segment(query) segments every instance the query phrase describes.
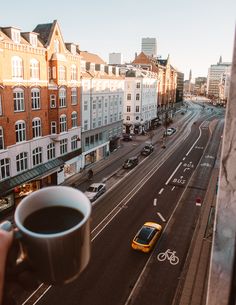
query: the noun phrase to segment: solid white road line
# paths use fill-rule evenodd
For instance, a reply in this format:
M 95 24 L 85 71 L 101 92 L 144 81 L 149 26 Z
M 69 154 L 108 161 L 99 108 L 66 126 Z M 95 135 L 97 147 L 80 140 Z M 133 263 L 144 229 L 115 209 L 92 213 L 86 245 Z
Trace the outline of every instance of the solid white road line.
M 165 218 L 158 212 L 157 214 L 161 219 L 163 222 L 166 222 Z
M 192 146 L 186 154 L 187 157 L 189 154 L 192 150 L 200 138 L 202 133 L 202 131 L 201 127 L 205 121 L 203 121 L 199 127 L 200 133 L 198 137 L 195 142 L 194 142 Z
M 174 175 L 182 164 L 182 162 L 180 162 L 178 166 L 176 168 L 172 174 L 166 182 L 165 184 L 168 185 L 168 184 Z

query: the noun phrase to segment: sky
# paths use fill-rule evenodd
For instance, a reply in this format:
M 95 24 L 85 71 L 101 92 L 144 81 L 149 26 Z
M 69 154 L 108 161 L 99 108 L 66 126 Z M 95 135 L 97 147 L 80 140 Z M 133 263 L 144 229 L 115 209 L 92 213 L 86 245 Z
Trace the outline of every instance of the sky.
M 54 20 L 58 21 L 65 42 L 73 42 L 79 44 L 81 50 L 97 54 L 108 63 L 109 59 L 109 53 L 115 52 L 122 53 L 126 62 L 134 61 L 135 53 L 141 53 L 141 37 L 153 37 L 157 39 L 157 55 L 165 59 L 169 54 L 171 65 L 185 74 L 185 79 L 189 79 L 189 71 L 192 70 L 192 77 L 207 76 L 208 69 L 211 64 L 216 64 L 221 56 L 223 61 L 231 62 L 232 58 L 236 19 L 236 0 L 143 0 L 69 0 L 65 1 L 47 0 L 2 0 L 0 11 L 0 27 L 13 26 L 20 28 L 24 32 L 33 30 L 37 24 L 50 23 Z

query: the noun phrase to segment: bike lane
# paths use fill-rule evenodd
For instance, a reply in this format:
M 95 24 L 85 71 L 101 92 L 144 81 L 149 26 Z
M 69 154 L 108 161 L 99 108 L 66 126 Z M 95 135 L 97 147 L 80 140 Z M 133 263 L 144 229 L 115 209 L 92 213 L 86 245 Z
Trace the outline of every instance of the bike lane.
M 192 240 L 194 234 L 194 230 L 198 228 L 198 219 L 201 212 L 201 207 L 196 204 L 196 198 L 202 198 L 203 201 L 214 164 L 214 160 L 211 156 L 216 156 L 218 149 L 218 145 L 209 145 L 200 161 L 198 166 L 179 202 L 178 207 L 165 229 L 162 236 L 152 254 L 146 267 L 146 269 L 139 282 L 132 294 L 128 303 L 130 305 L 154 304 L 161 305 L 172 305 L 178 283 L 182 276 L 185 276 L 182 269 L 186 267 L 185 262 L 187 257 L 192 255 L 189 251 Z M 176 178 L 174 174 L 170 181 L 169 189 L 173 186 Z M 201 146 L 195 145 L 192 152 L 194 156 Z M 178 169 L 183 171 L 186 166 L 183 166 Z M 187 156 L 191 159 L 191 153 Z M 177 176 L 181 173 L 176 172 Z

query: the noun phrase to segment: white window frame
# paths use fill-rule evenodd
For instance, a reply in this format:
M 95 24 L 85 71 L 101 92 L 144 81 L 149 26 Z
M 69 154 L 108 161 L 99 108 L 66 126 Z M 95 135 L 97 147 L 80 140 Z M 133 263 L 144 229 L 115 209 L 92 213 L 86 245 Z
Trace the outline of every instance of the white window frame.
M 76 111 L 74 111 L 73 113 L 72 111 L 71 118 L 71 124 L 72 128 L 74 128 L 78 126 L 78 116 Z
M 25 110 L 24 97 L 24 90 L 20 88 L 15 88 L 13 91 L 14 110 L 14 112 L 20 112 Z
M 50 160 L 55 158 L 56 156 L 56 152 L 55 145 L 52 141 L 51 143 L 47 145 L 47 159 Z
M 60 65 L 59 68 L 58 73 L 59 81 L 65 81 L 66 79 L 66 67 L 62 65 Z
M 36 147 L 32 152 L 33 167 L 34 166 L 36 166 L 42 163 L 43 162 L 42 157 L 42 147 Z
M 65 107 L 66 107 L 66 89 L 64 88 L 60 88 L 59 91 L 59 106 L 60 108 Z
M 40 90 L 37 88 L 33 88 L 31 91 L 31 106 L 33 110 L 37 110 L 40 109 Z
M 59 53 L 60 51 L 60 43 L 58 39 L 55 39 L 54 42 L 54 53 Z
M 17 78 L 18 79 L 22 79 L 23 77 L 23 62 L 22 58 L 21 58 L 18 56 L 13 56 L 11 60 L 12 64 L 12 77 L 13 79 Z
M 33 58 L 33 59 L 30 60 L 30 79 L 34 80 L 38 80 L 39 78 L 39 61 Z
M 25 121 L 21 120 L 20 120 L 16 122 L 15 125 L 16 142 L 17 143 L 21 142 L 26 141 L 26 125 Z
M 73 105 L 77 105 L 77 101 L 78 103 L 77 98 L 77 88 L 71 88 L 71 104 Z
M 77 79 L 77 66 L 76 65 L 72 65 L 71 68 L 71 81 L 76 81 Z
M 88 101 L 84 101 L 84 111 L 87 111 L 88 109 Z
M 18 173 L 24 171 L 28 169 L 28 156 L 27 152 L 22 152 L 16 156 L 16 169 Z
M 60 140 L 60 155 L 63 155 L 67 153 L 68 149 L 68 143 L 67 139 L 64 139 Z
M 56 108 L 56 95 L 54 94 L 50 94 L 50 108 Z
M 84 125 L 83 128 L 84 126 L 84 131 L 88 130 L 88 120 L 84 120 Z
M 75 134 L 72 138 L 71 136 L 71 149 L 72 151 L 77 149 L 78 148 L 78 144 L 77 137 Z
M 0 180 L 3 180 L 10 177 L 10 159 L 8 158 L 3 158 L 5 159 L 0 159 Z
M 67 118 L 65 114 L 62 114 L 60 117 L 60 133 L 66 132 L 67 130 Z
M 50 127 L 51 129 L 51 134 L 57 134 L 57 122 L 55 121 L 51 121 Z
M 41 119 L 37 117 L 38 118 L 34 118 L 32 121 L 32 124 L 33 138 L 37 138 L 42 136 L 41 125 Z

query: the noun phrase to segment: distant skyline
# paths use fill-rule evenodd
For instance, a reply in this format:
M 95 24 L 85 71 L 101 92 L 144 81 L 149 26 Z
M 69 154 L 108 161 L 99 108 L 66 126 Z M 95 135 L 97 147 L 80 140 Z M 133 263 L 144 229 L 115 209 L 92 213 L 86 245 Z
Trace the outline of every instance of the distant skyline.
M 61 2 L 41 0 L 42 1 L 28 0 L 17 1 L 9 0 L 1 3 L 0 27 L 13 26 L 17 27 L 24 31 L 32 31 L 39 23 L 50 23 L 56 19 L 59 23 L 65 42 L 73 42 L 79 44 L 81 49 L 97 54 L 108 63 L 109 59 L 109 53 L 117 52 L 122 54 L 126 62 L 134 61 L 135 53 L 141 53 L 141 41 L 143 37 L 157 38 L 157 54 L 164 59 L 170 54 L 170 64 L 185 74 L 185 79 L 188 79 L 190 68 L 192 72 L 192 78 L 206 75 L 211 64 L 216 64 L 221 56 L 223 61 L 232 62 L 232 56 L 236 16 L 236 0 L 167 0 L 163 1 L 157 0 L 147 0 L 143 3 L 139 0 L 114 0 L 86 1 L 74 0 Z

